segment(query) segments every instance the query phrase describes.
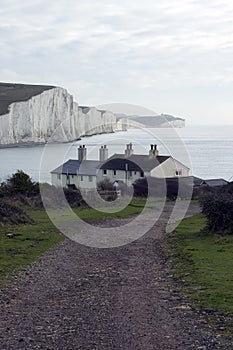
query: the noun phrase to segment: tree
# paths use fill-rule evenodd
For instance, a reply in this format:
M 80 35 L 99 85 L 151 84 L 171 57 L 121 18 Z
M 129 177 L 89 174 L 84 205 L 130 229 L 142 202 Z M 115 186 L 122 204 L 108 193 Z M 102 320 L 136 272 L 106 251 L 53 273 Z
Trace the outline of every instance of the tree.
M 233 209 L 233 185 L 232 183 L 226 186 L 219 190 L 210 197 L 206 198 L 202 202 L 202 212 L 206 215 L 207 219 L 207 226 L 206 228 L 208 232 L 233 234 L 233 215 L 232 217 Z
M 25 173 L 21 170 L 18 170 L 15 174 L 12 174 L 12 176 L 8 178 L 5 184 L 3 184 L 3 189 L 5 186 L 6 191 L 11 194 L 21 194 L 29 196 L 30 195 L 39 193 L 39 188 L 38 183 L 33 182 L 30 177 L 30 176 Z

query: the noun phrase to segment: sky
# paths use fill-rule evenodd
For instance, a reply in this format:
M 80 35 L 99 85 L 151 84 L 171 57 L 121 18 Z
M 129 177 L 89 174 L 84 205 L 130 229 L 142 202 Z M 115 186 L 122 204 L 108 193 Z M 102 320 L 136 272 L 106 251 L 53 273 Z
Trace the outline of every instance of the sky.
M 188 124 L 233 124 L 233 2 L 229 0 L 169 0 L 165 1 L 147 0 L 59 0 L 55 1 L 41 0 L 22 1 L 16 0 L 0 0 L 0 81 L 54 85 L 66 88 L 81 105 L 99 105 L 115 103 L 124 103 L 142 106 L 157 113 L 166 113 L 185 118 Z

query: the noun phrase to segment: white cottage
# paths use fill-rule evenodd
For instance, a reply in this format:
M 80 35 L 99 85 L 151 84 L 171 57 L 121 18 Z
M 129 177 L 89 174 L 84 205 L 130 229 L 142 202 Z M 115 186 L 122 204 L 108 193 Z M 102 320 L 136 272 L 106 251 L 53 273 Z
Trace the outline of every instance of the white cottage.
M 136 180 L 140 178 L 147 177 L 165 178 L 184 177 L 189 176 L 190 169 L 186 166 L 172 157 L 170 156 L 161 156 L 158 154 L 157 145 L 151 145 L 148 155 L 140 155 L 134 154 L 133 147 L 132 149 L 132 143 L 128 144 L 124 154 L 115 154 L 102 164 L 99 166 L 99 170 L 97 176 L 97 182 L 102 180 L 104 178 L 108 178 L 111 182 L 116 183 L 116 181 L 123 181 L 125 184 L 130 185 Z
M 99 153 L 99 161 L 86 159 L 87 150 L 85 146 L 80 146 L 78 150 L 78 160 L 71 159 L 66 162 L 51 172 L 52 182 L 53 185 L 58 186 L 84 189 L 89 190 L 96 188 L 98 183 L 103 180 L 108 178 L 112 183 L 116 184 L 122 182 L 128 185 L 132 185 L 134 181 L 140 178 L 147 177 L 165 178 L 184 177 L 189 176 L 190 169 L 186 166 L 172 157 L 170 156 L 159 156 L 156 144 L 151 146 L 148 155 L 135 154 L 131 143 L 126 146 L 125 154 L 114 154 L 112 157 L 108 158 L 108 150 L 106 146 L 101 146 Z
M 97 169 L 100 165 L 104 161 L 108 158 L 108 150 L 106 146 L 101 146 L 99 153 L 99 161 L 86 159 L 87 154 L 87 150 L 85 145 L 78 147 L 78 160 L 72 159 L 69 160 L 52 171 L 51 172 L 51 176 L 52 184 L 57 187 L 68 187 L 76 189 L 77 188 L 88 190 L 93 189 L 97 187 Z

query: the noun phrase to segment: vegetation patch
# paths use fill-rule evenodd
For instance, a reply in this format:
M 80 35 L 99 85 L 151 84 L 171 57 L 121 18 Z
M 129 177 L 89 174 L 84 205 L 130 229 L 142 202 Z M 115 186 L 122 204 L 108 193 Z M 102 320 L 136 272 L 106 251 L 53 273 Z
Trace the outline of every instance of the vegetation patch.
M 140 214 L 144 207 L 146 202 L 143 198 L 141 199 L 135 199 L 137 198 L 133 199 L 132 200 L 128 206 L 123 209 L 116 212 L 112 213 L 107 213 L 103 211 L 99 211 L 91 208 L 85 209 L 73 208 L 74 211 L 81 219 L 90 221 L 93 220 L 99 220 L 109 218 L 125 218 L 138 214 Z M 117 205 L 115 208 L 117 211 Z
M 18 271 L 23 269 L 28 265 L 35 261 L 37 257 L 43 254 L 47 250 L 64 239 L 64 238 L 57 229 L 53 226 L 44 210 L 31 210 L 30 215 L 35 223 L 33 224 L 15 225 L 5 225 L 1 227 L 0 234 L 0 285 L 8 281 L 11 276 Z
M 15 206 L 1 199 L 0 200 L 0 225 L 12 224 L 16 224 L 33 223 L 33 221 L 22 209 Z
M 193 303 L 199 309 L 204 310 L 208 313 L 222 314 L 229 317 L 230 321 L 229 328 L 229 332 L 233 333 L 233 320 L 232 322 L 233 311 L 233 235 L 207 234 L 202 230 L 206 227 L 207 219 L 202 213 L 189 218 L 184 219 L 178 227 L 175 233 L 167 239 L 167 245 L 171 257 L 174 277 L 181 286 L 183 292 Z

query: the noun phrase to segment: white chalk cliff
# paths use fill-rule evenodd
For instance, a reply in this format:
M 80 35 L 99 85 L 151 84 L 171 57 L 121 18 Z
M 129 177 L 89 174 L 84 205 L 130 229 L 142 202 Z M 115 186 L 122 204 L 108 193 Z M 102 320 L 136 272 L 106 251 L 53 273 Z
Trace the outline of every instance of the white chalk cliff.
M 80 107 L 77 103 L 73 101 L 73 97 L 65 89 L 58 87 L 53 87 L 49 89 L 29 98 L 28 100 L 9 103 L 8 112 L 0 115 L 0 145 L 34 143 L 57 142 L 68 142 L 76 140 L 82 136 L 111 132 L 115 131 L 116 127 L 116 117 L 111 111 L 100 111 L 93 107 Z

